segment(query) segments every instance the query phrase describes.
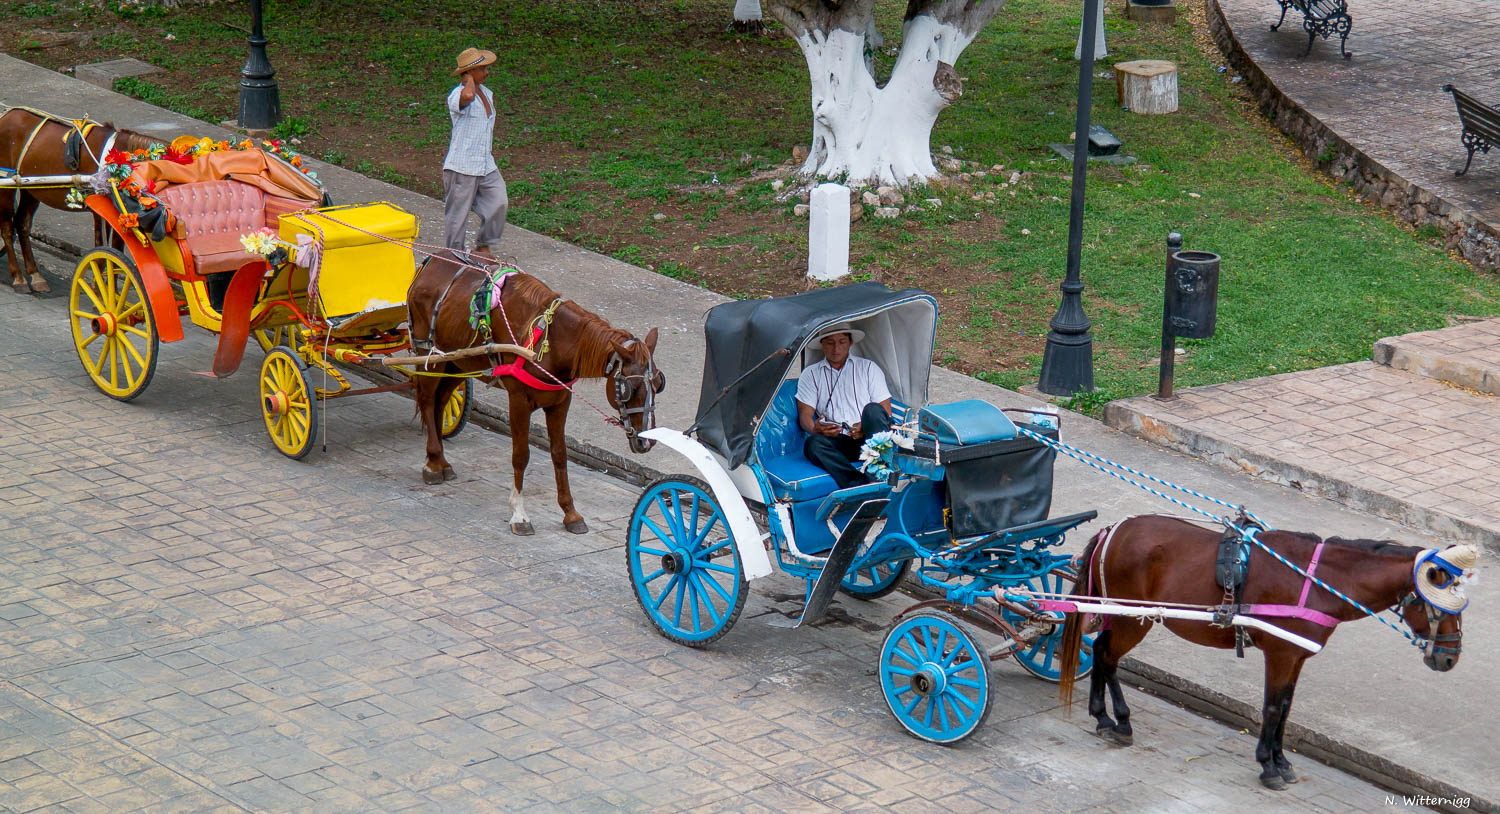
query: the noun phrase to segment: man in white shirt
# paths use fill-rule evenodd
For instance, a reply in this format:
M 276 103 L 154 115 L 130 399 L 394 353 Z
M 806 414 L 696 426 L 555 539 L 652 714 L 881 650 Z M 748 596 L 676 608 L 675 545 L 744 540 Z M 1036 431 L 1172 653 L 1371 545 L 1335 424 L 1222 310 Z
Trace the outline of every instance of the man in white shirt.
M 445 246 L 458 252 L 465 251 L 465 231 L 468 215 L 471 210 L 480 216 L 481 222 L 476 241 L 476 253 L 493 258 L 504 230 L 508 208 L 508 196 L 505 182 L 492 156 L 493 133 L 496 119 L 492 93 L 483 84 L 497 56 L 491 51 L 468 47 L 458 57 L 455 73 L 461 76 L 460 84 L 447 95 L 447 106 L 452 124 L 452 135 L 443 167 L 445 202 Z
M 841 489 L 865 483 L 869 479 L 853 466 L 865 438 L 891 427 L 891 396 L 882 370 L 872 361 L 849 353 L 853 344 L 863 338 L 863 332 L 845 323 L 829 329 L 817 338 L 824 354 L 824 359 L 804 369 L 799 377 L 796 393 L 799 423 L 808 436 L 803 452 L 809 461 L 829 472 Z

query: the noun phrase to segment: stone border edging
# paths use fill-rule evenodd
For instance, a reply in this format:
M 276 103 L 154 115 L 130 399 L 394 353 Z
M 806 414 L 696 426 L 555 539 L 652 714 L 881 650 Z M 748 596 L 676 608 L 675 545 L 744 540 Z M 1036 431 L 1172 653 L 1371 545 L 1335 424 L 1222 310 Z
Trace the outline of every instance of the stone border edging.
M 1377 364 L 1407 372 L 1446 384 L 1488 395 L 1500 395 L 1500 371 L 1456 354 L 1438 354 L 1422 349 L 1414 349 L 1400 341 L 1401 337 L 1387 337 L 1377 340 L 1373 347 L 1372 360 Z
M 1288 737 L 1304 755 L 1398 792 L 1472 799 L 1472 809 L 1442 808 L 1455 814 L 1477 811 L 1500 814 L 1500 805 L 1463 793 L 1446 783 L 1399 766 L 1380 756 L 1289 722 Z M 1226 724 L 1255 732 L 1260 724 L 1254 707 L 1212 689 L 1128 657 L 1119 665 L 1126 679 L 1142 688 Z M 569 460 L 638 485 L 669 475 L 568 435 L 565 441 Z M 476 399 L 470 414 L 470 422 L 512 438 L 510 421 L 504 412 L 484 405 Z M 65 255 L 81 258 L 86 250 L 70 242 L 34 232 L 37 241 Z M 399 381 L 396 373 L 340 364 L 343 369 L 374 382 L 393 383 Z M 909 577 L 902 589 L 921 599 L 941 598 L 938 593 Z M 545 425 L 531 424 L 528 442 L 541 449 L 548 449 Z
M 1447 247 L 1458 252 L 1476 267 L 1491 271 L 1500 270 L 1500 225 L 1487 223 L 1468 210 L 1398 175 L 1348 142 L 1277 87 L 1240 44 L 1223 13 L 1218 0 L 1207 0 L 1205 11 L 1211 35 L 1223 56 L 1246 80 L 1246 85 L 1260 104 L 1262 113 L 1296 144 L 1312 162 L 1324 172 L 1357 190 L 1364 198 L 1387 209 L 1401 219 L 1417 226 L 1431 225 L 1445 234 Z

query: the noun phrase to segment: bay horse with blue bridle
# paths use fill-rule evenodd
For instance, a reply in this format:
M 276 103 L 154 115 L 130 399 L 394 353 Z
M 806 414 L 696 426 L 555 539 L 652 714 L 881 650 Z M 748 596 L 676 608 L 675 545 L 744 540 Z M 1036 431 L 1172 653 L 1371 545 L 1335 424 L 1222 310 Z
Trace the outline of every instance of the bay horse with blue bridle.
M 1478 550 L 1465 544 L 1439 551 L 1374 540 L 1321 539 L 1311 534 L 1280 531 L 1256 531 L 1259 540 L 1290 563 L 1373 612 L 1397 608 L 1430 669 L 1441 672 L 1452 669 L 1459 659 L 1462 639 L 1463 582 L 1471 577 Z M 1230 602 L 1215 573 L 1222 533 L 1179 518 L 1151 515 L 1128 518 L 1096 534 L 1079 557 L 1078 596 L 1221 609 Z M 1234 648 L 1240 634 L 1263 653 L 1265 674 L 1262 722 L 1256 751 L 1262 785 L 1276 790 L 1299 779 L 1283 753 L 1283 738 L 1299 674 L 1311 651 L 1262 631 L 1181 619 L 1160 619 L 1166 628 L 1187 641 L 1214 648 Z M 1323 646 L 1339 624 L 1363 619 L 1365 612 L 1284 564 L 1258 545 L 1250 544 L 1242 595 L 1233 601 L 1236 612 L 1261 619 Z M 1129 713 L 1116 672 L 1121 659 L 1142 640 L 1154 623 L 1152 619 L 1124 616 L 1092 617 L 1071 613 L 1063 631 L 1060 697 L 1065 707 L 1071 703 L 1084 628 L 1103 624 L 1093 646 L 1094 659 L 1088 706 L 1100 736 L 1124 747 L 1134 742 Z M 1115 718 L 1106 713 L 1105 690 L 1112 700 Z
M 572 533 L 586 533 L 589 529 L 573 502 L 566 471 L 565 422 L 574 393 L 572 385 L 580 379 L 605 378 L 605 398 L 617 416 L 601 416 L 625 431 L 631 451 L 645 454 L 655 443 L 639 435 L 654 426 L 655 397 L 665 388 L 665 377 L 653 361 L 659 332 L 654 327 L 642 339 L 621 330 L 527 274 L 472 255 L 442 251 L 425 262 L 412 283 L 407 299 L 412 341 L 442 353 L 502 342 L 530 349 L 537 359 L 530 361 L 512 353 L 472 356 L 442 362 L 429 371 L 419 369 L 415 377 L 417 410 L 427 434 L 427 460 L 422 473 L 424 483 L 440 483 L 456 476 L 442 453 L 441 409 L 466 374 L 507 389 L 514 483 L 510 498 L 510 531 L 518 536 L 534 534 L 522 493 L 529 452 L 530 415 L 539 408 L 543 413 L 564 527 Z

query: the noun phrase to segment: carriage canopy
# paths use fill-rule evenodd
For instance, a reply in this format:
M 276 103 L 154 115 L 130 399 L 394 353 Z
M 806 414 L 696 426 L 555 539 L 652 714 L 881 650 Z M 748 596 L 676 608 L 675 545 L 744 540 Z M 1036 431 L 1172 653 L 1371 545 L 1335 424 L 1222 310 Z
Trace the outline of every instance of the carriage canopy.
M 920 289 L 892 291 L 879 283 L 867 282 L 779 298 L 725 303 L 710 309 L 705 324 L 706 354 L 697 421 L 699 440 L 726 458 L 731 469 L 740 466 L 749 456 L 756 426 L 785 378 L 822 358 L 821 348 L 807 344 L 824 329 L 844 321 L 865 332 L 852 351 L 879 364 L 896 399 L 911 407 L 926 404 L 937 314 L 935 298 Z M 777 350 L 786 348 L 791 354 L 771 360 L 745 375 Z M 720 400 L 721 390 L 745 376 Z

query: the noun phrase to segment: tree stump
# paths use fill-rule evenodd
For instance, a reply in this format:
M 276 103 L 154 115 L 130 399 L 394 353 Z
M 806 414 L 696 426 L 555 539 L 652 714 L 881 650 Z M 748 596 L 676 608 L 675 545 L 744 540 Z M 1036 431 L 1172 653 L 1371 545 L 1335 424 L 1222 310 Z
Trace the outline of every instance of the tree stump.
M 1173 62 L 1162 60 L 1138 60 L 1119 63 L 1114 66 L 1120 104 L 1129 111 L 1142 114 L 1164 114 L 1174 112 L 1178 109 L 1178 92 L 1177 67 Z

